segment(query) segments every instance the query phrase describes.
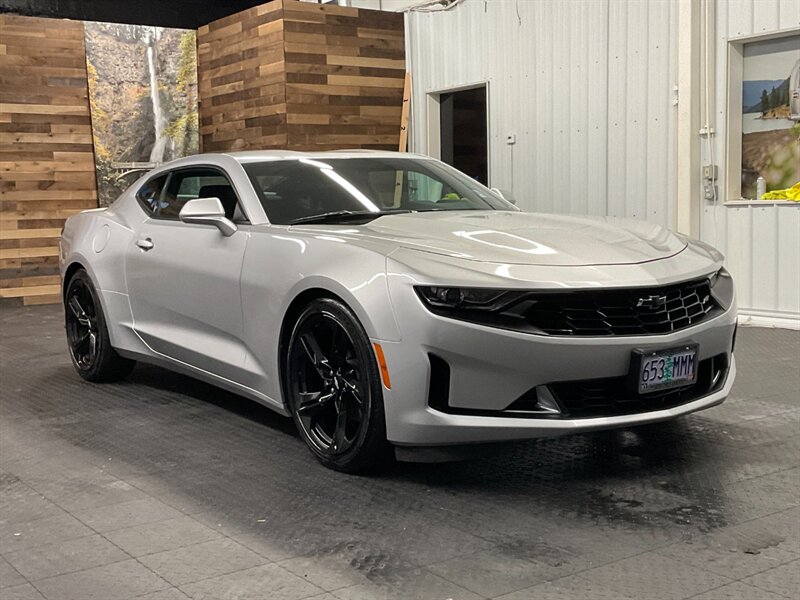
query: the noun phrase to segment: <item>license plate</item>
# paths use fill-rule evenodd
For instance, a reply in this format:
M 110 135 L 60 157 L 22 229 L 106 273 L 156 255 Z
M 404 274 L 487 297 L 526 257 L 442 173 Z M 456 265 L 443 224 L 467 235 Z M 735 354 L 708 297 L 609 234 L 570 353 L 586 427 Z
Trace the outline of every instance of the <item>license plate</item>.
M 642 394 L 660 390 L 690 385 L 696 382 L 697 378 L 698 356 L 698 348 L 697 344 L 692 344 L 670 349 L 651 351 L 634 351 L 634 365 L 638 364 L 637 376 L 638 388 L 638 393 Z

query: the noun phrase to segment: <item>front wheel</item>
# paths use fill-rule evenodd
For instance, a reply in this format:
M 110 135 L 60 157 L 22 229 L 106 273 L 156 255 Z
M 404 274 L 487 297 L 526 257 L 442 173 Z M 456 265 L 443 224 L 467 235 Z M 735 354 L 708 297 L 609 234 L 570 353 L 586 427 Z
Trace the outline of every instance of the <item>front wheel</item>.
M 366 334 L 352 311 L 339 301 L 328 298 L 315 300 L 306 307 L 295 323 L 287 349 L 285 378 L 289 407 L 300 434 L 312 452 L 323 465 L 333 469 L 348 472 L 359 472 L 378 466 L 391 457 L 386 439 L 382 386 L 374 354 Z
M 111 345 L 104 314 L 94 286 L 87 272 L 83 268 L 74 274 L 68 283 L 64 299 L 66 332 L 69 350 L 73 365 L 82 378 L 94 382 L 106 382 L 121 379 L 128 375 L 135 365 L 135 361 L 121 357 Z

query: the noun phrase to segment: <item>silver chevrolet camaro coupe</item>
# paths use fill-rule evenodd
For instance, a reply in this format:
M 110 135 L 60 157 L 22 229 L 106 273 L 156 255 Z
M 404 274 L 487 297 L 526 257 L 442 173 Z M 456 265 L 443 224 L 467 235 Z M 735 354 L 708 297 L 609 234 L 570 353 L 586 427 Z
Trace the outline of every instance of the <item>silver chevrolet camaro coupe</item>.
M 733 284 L 719 251 L 646 222 L 521 212 L 502 196 L 443 163 L 424 156 L 371 151 L 298 152 L 268 151 L 199 155 L 165 164 L 142 177 L 110 207 L 83 212 L 67 219 L 59 247 L 68 348 L 77 373 L 91 382 L 111 381 L 128 375 L 137 360 L 159 364 L 245 396 L 293 418 L 303 440 L 323 465 L 349 473 L 375 467 L 388 458 L 479 443 L 542 437 L 662 421 L 722 403 L 733 385 L 736 308 Z

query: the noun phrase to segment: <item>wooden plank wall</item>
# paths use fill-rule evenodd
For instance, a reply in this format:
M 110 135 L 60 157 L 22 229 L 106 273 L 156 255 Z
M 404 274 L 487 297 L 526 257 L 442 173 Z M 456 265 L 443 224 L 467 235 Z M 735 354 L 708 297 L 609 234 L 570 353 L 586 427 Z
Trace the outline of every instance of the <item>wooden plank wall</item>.
M 226 151 L 244 149 L 286 148 L 296 150 L 323 150 L 347 148 L 398 149 L 405 74 L 403 14 L 284 0 L 275 1 L 223 19 L 198 30 L 198 65 L 202 151 Z M 268 23 L 259 22 L 267 13 L 271 16 Z M 261 55 L 267 56 L 270 62 L 258 62 Z
M 14 16 L 0 14 L 0 303 L 40 304 L 59 301 L 58 241 L 65 218 L 81 210 L 97 207 L 97 197 L 84 45 L 84 31 L 82 22 Z
M 270 147 L 285 147 L 287 143 L 282 4 L 279 0 L 234 14 L 198 29 L 198 87 L 201 147 L 204 152 L 226 151 Z
M 367 148 L 393 150 L 398 149 L 405 73 L 404 27 L 402 14 L 286 0 L 284 4 L 284 18 L 286 58 L 288 146 L 296 150 L 321 150 L 345 148 Z

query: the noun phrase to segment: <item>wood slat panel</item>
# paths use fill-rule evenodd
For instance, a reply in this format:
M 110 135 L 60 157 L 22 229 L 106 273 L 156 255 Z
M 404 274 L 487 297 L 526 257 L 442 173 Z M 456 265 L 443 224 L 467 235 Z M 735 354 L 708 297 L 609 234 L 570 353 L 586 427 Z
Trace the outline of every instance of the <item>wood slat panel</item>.
M 207 152 L 251 149 L 284 148 L 299 150 L 322 150 L 346 148 L 396 149 L 399 143 L 405 72 L 403 15 L 325 4 L 300 3 L 295 0 L 275 0 L 212 23 L 198 30 L 198 71 L 202 149 Z
M 231 15 L 202 27 L 198 31 L 198 84 L 201 146 L 204 152 L 225 151 L 264 148 L 286 140 L 285 86 L 283 7 L 279 0 Z
M 57 297 L 60 287 L 58 283 L 54 285 L 39 285 L 8 288 L 0 288 L 0 298 L 15 298 L 22 297 L 26 299 L 33 296 L 55 295 Z
M 300 150 L 323 150 L 339 148 L 373 148 L 396 149 L 399 143 L 402 96 L 405 74 L 403 16 L 398 14 L 334 6 L 308 4 L 285 0 L 284 22 L 287 33 L 286 61 L 288 100 L 288 140 L 290 148 Z M 373 56 L 376 50 L 388 52 L 390 56 Z
M 60 293 L 54 293 L 56 294 L 44 295 L 25 296 L 23 301 L 23 305 L 26 306 L 50 304 L 57 304 L 61 302 L 61 298 Z
M 46 246 L 44 247 L 16 248 L 4 249 L 0 249 L 0 259 L 31 258 L 58 256 L 58 246 Z
M 0 240 L 15 240 L 35 238 L 60 238 L 60 228 L 37 228 L 35 229 L 4 229 L 0 230 Z
M 0 207 L 0 303 L 40 304 L 60 301 L 57 264 L 58 250 L 57 243 L 64 220 L 73 213 L 97 206 L 97 196 L 85 57 L 83 24 L 79 22 L 4 15 L 0 15 L 0 38 L 4 46 L 0 56 Z

